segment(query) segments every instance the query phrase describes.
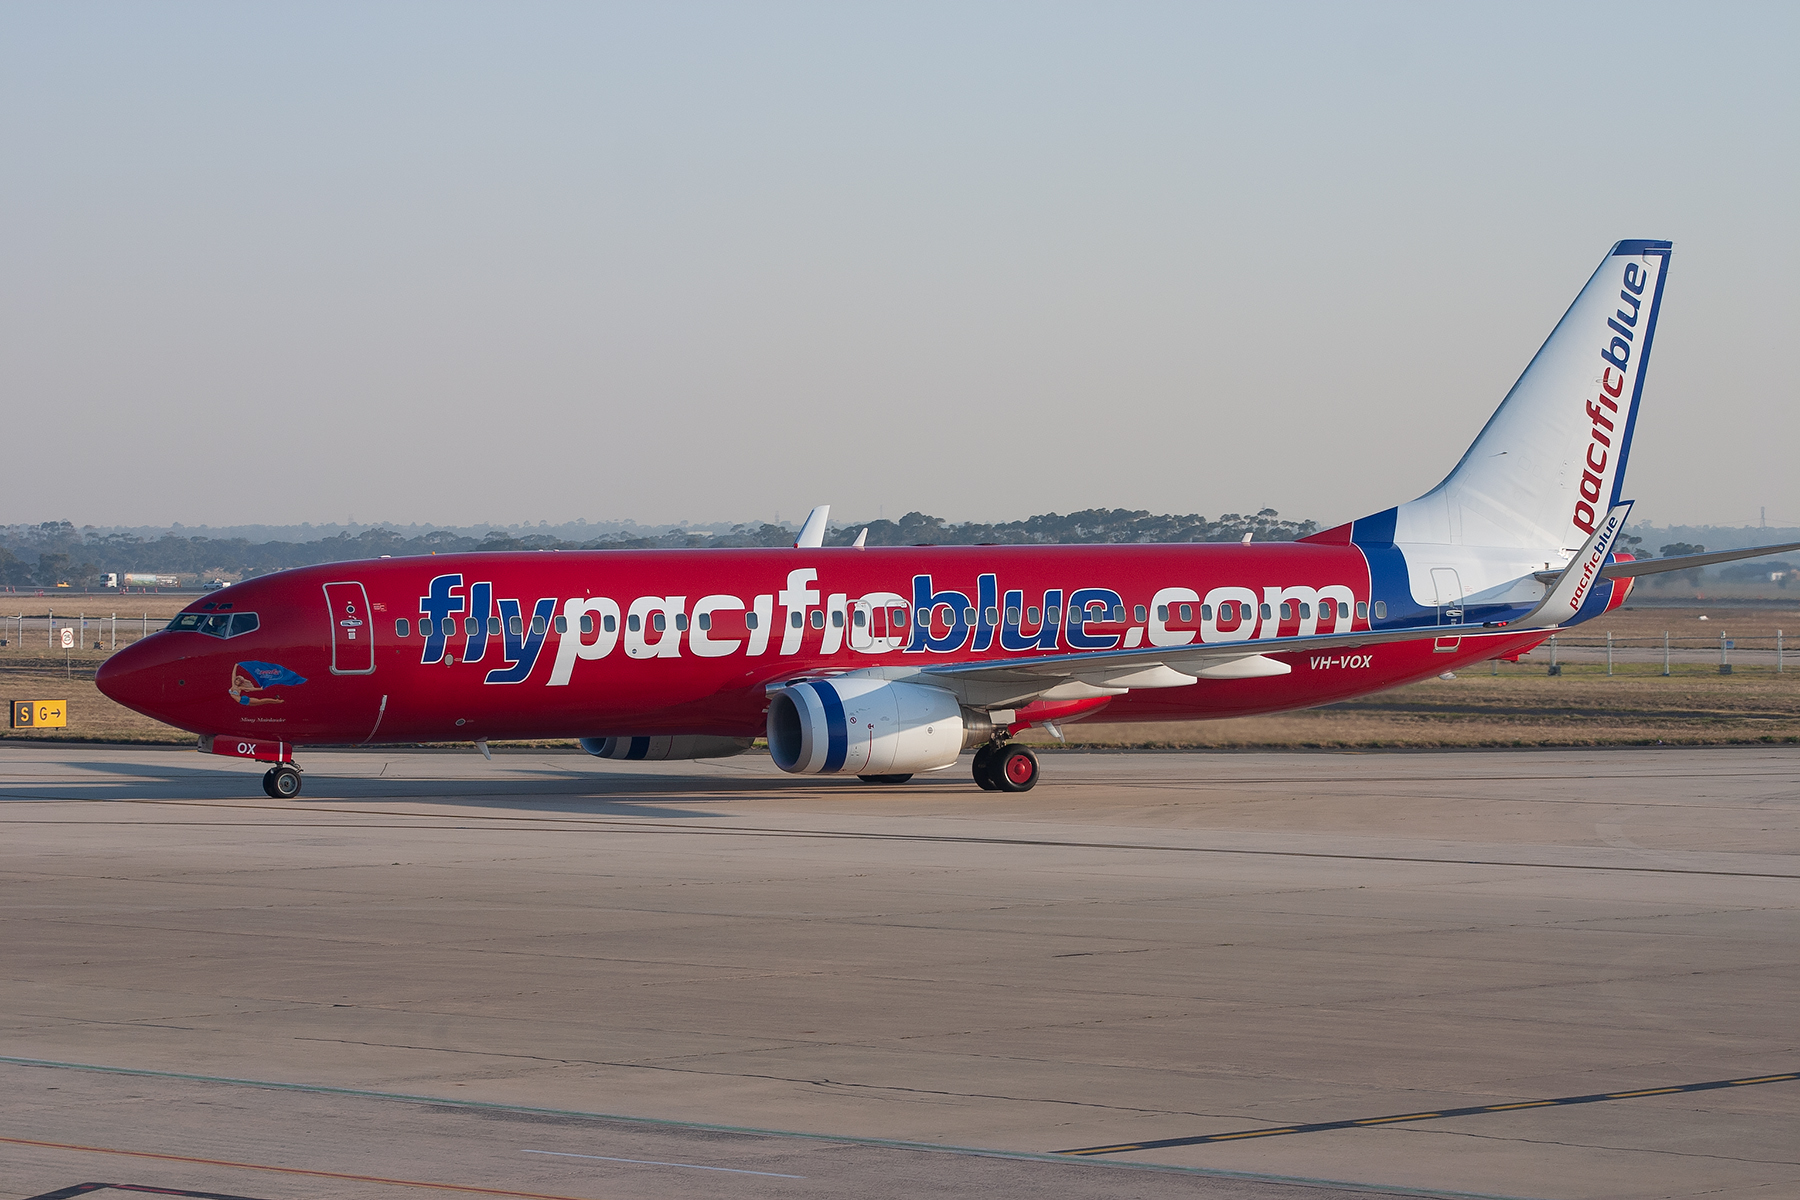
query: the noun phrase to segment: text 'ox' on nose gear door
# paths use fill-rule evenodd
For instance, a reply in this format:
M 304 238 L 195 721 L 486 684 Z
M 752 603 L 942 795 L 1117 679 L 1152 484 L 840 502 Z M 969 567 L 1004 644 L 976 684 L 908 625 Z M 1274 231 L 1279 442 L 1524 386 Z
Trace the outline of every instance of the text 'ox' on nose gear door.
M 1462 590 L 1459 574 L 1454 568 L 1432 568 L 1431 575 L 1436 592 L 1437 620 L 1438 625 L 1460 624 L 1463 620 Z M 1457 650 L 1460 644 L 1460 637 L 1441 637 L 1434 640 L 1434 651 L 1448 652 Z
M 331 622 L 332 644 L 332 673 L 338 675 L 370 674 L 374 671 L 373 630 L 365 589 L 360 582 L 336 582 L 323 585 Z

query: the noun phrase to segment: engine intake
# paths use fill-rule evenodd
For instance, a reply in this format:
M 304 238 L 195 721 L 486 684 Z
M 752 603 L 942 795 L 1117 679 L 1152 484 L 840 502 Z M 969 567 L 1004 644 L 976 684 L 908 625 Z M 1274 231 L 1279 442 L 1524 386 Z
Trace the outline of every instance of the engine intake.
M 954 763 L 971 735 L 985 742 L 993 730 L 985 715 L 962 709 L 956 697 L 942 688 L 864 677 L 839 677 L 795 684 L 772 695 L 767 717 L 768 745 L 776 765 L 790 773 L 908 774 L 944 768 Z
M 742 753 L 752 747 L 753 739 L 700 735 L 670 735 L 638 737 L 593 737 L 580 739 L 580 747 L 592 756 L 606 759 L 640 761 L 661 761 L 728 757 Z

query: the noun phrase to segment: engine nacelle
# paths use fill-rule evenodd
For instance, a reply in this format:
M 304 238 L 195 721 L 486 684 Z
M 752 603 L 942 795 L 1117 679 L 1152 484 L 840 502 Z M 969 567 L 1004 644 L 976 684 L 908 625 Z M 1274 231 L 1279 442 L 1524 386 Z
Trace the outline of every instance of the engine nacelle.
M 966 720 L 970 735 L 986 741 L 993 728 L 980 713 L 965 713 L 954 694 L 932 686 L 862 677 L 838 677 L 795 684 L 772 695 L 767 718 L 768 745 L 776 765 L 789 773 L 907 774 L 944 768 L 954 763 L 966 744 Z
M 581 749 L 596 757 L 617 760 L 656 761 L 729 757 L 742 753 L 752 747 L 753 739 L 702 735 L 673 735 L 640 737 L 593 737 L 580 739 Z

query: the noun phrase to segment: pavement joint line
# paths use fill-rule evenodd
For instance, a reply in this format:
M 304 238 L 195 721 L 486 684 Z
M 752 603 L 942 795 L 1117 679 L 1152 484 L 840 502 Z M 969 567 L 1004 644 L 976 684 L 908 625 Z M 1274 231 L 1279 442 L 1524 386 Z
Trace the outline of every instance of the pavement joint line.
M 1761 879 L 1800 879 L 1800 872 L 1770 872 L 1711 870 L 1681 867 L 1587 863 L 1564 863 L 1438 856 L 1357 854 L 1337 852 L 1036 839 L 796 829 L 742 826 L 695 826 L 675 823 L 612 819 L 480 817 L 442 818 L 432 813 L 413 814 L 378 810 L 318 809 L 343 815 L 400 816 L 451 821 L 517 821 L 522 825 L 511 832 L 543 832 L 542 824 L 561 824 L 550 833 L 632 833 L 701 836 L 747 835 L 780 838 L 945 844 L 1232 855 L 1368 862 L 1658 874 Z M 387 826 L 364 822 L 337 826 L 308 821 L 293 828 L 418 829 L 418 824 Z M 461 832 L 494 827 L 448 823 L 427 827 L 436 831 Z M 174 826 L 222 827 L 225 822 L 167 822 Z M 127 800 L 111 802 L 188 805 L 185 801 Z M 244 822 L 246 826 L 262 828 L 291 827 L 269 822 Z M 252 805 L 218 805 L 224 807 L 259 809 Z M 23 824 L 47 824 L 60 822 L 19 821 Z M 159 822 L 132 822 L 149 826 Z
M 585 1200 L 587 1198 L 440 1182 L 422 1181 L 349 1173 L 146 1151 L 0 1136 L 0 1143 L 21 1146 L 103 1154 L 315 1178 L 513 1198 L 517 1200 Z
M 1800 1080 L 1800 1071 L 1758 1077 L 1717 1080 L 1639 1090 L 1591 1094 L 1384 1116 L 1282 1126 L 1258 1129 L 1077 1148 L 1056 1152 L 1072 1156 L 1092 1156 L 1201 1145 L 1257 1137 L 1267 1137 L 1375 1127 L 1398 1123 L 1492 1114 L 1534 1108 L 1573 1106 L 1645 1097 L 1689 1093 Z
M 1325 1186 L 1380 1194 L 1447 1200 L 1531 1200 L 1535 1198 L 1400 1185 L 1143 1162 L 1075 1158 L 1068 1152 L 1016 1151 L 858 1136 L 783 1130 L 584 1111 L 311 1084 L 258 1080 L 0 1055 L 0 1064 L 253 1088 L 535 1116 L 550 1116 L 667 1128 L 867 1146 L 877 1148 L 1064 1164 L 1081 1162 L 1088 1166 L 1317 1187 Z
M 197 1191 L 161 1186 L 97 1182 L 85 1182 L 31 1197 L 26 1200 L 72 1200 L 76 1197 L 104 1191 L 132 1192 L 168 1196 L 183 1197 L 189 1200 L 257 1200 L 254 1198 L 222 1193 Z

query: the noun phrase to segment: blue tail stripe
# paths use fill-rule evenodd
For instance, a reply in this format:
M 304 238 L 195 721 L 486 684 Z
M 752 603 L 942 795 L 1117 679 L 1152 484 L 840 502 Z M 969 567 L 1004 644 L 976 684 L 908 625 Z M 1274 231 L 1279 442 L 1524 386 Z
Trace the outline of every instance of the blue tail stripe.
M 1643 389 L 1648 372 L 1648 365 L 1671 257 L 1670 243 L 1642 242 L 1629 244 L 1643 247 L 1641 254 L 1660 254 L 1662 260 L 1641 343 L 1630 405 L 1618 447 L 1618 460 L 1610 503 L 1613 507 L 1620 503 Z M 1622 252 L 1615 247 L 1615 255 Z
M 828 682 L 820 681 L 811 685 L 815 694 L 820 700 L 825 712 L 828 738 L 826 758 L 820 773 L 833 773 L 842 770 L 847 757 L 848 736 L 846 718 L 842 701 L 832 686 Z

